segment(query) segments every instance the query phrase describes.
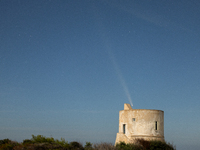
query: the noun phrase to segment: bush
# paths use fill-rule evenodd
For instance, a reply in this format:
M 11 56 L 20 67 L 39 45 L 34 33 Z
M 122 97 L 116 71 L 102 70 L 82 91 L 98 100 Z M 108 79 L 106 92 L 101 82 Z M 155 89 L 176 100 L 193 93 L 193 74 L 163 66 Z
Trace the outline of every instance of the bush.
M 94 150 L 117 150 L 115 146 L 112 145 L 114 144 L 108 143 L 103 143 L 99 144 L 94 144 Z
M 70 145 L 69 145 L 71 150 L 84 150 L 83 146 L 79 143 L 75 141 L 73 142 L 71 142 Z
M 116 148 L 119 150 L 126 150 L 130 149 L 129 146 L 126 146 L 128 145 L 124 142 L 119 142 L 121 143 L 117 143 Z
M 125 142 L 121 142 L 116 145 L 117 150 L 175 150 L 176 148 L 172 145 L 169 143 L 168 144 L 164 142 L 158 141 L 149 141 L 142 139 L 137 139 L 135 144 L 130 144 L 132 143 L 128 144 L 130 143 L 126 144 Z
M 56 139 L 55 142 L 56 143 L 64 147 L 65 148 L 69 148 L 69 145 L 67 141 L 66 142 L 64 138 L 60 138 L 62 139 L 60 141 Z
M 0 150 L 13 150 L 14 147 L 18 145 L 20 145 L 16 142 L 12 141 L 8 139 L 3 139 L 5 140 L 0 140 L 0 144 L 1 142 L 0 146 Z
M 23 144 L 32 144 L 34 142 L 32 140 L 26 139 L 24 141 L 23 139 Z
M 50 137 L 52 138 L 47 138 L 41 135 L 37 135 L 37 136 L 32 135 L 32 137 L 31 141 L 34 143 L 54 143 L 55 142 L 54 138 Z
M 12 141 L 8 139 L 2 139 L 4 140 L 0 140 L 0 145 L 10 143 Z
M 92 143 L 88 142 L 87 141 L 84 147 L 84 150 L 92 150 L 93 148 L 92 147 Z
M 164 142 L 158 141 L 150 141 L 150 150 L 176 150 L 174 149 L 176 148 L 171 145 Z
M 136 144 L 128 143 L 126 144 L 125 142 L 121 142 L 116 145 L 117 150 L 142 150 L 142 147 Z
M 149 150 L 151 146 L 150 143 L 151 142 L 143 139 L 136 139 L 136 143 L 141 146 L 143 147 L 143 149 Z

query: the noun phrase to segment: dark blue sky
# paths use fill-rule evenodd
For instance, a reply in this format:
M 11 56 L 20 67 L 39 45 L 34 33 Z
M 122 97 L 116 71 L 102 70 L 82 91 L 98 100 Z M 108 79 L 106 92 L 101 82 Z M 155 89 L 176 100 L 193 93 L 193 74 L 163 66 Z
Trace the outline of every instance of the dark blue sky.
M 178 149 L 200 149 L 200 131 L 199 127 L 200 121 L 200 67 L 200 8 L 200 2 L 195 0 L 187 1 L 158 0 L 154 1 L 148 0 L 125 1 L 115 0 L 106 1 L 78 0 L 69 1 L 61 0 L 0 0 L 0 7 L 0 108 L 0 139 L 7 138 L 19 141 L 30 138 L 32 134 L 37 135 L 52 136 L 56 138 L 64 138 L 68 141 L 76 140 L 83 142 L 87 141 L 96 142 L 114 142 L 118 131 L 118 112 L 123 109 L 123 103 L 133 103 L 133 109 L 157 109 L 165 111 L 165 140 L 175 143 Z

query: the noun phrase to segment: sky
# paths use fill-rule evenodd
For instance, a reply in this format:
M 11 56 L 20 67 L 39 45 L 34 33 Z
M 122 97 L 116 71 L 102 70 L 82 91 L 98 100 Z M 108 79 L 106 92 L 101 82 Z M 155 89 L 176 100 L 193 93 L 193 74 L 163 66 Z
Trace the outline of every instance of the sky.
M 179 1 L 169 0 L 93 0 L 11 0 L 0 0 L 0 119 L 0 139 L 10 138 L 9 139 L 21 142 L 25 139 L 30 139 L 32 135 L 41 135 L 58 139 L 63 138 L 68 141 L 78 141 L 84 143 L 88 141 L 94 143 L 109 142 L 114 144 L 119 123 L 119 111 L 123 109 L 124 103 L 133 104 L 132 109 L 156 109 L 164 111 L 165 121 L 164 126 L 165 140 L 174 144 L 178 150 L 184 150 L 189 149 L 200 150 L 200 127 L 200 27 L 200 2 L 196 0 Z

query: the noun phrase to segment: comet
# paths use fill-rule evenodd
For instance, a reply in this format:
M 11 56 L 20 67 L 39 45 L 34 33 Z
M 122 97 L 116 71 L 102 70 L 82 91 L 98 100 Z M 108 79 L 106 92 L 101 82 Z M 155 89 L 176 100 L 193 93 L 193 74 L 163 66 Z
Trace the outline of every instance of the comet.
M 109 52 L 109 55 L 112 62 L 115 70 L 120 82 L 127 97 L 132 107 L 133 105 L 130 93 L 128 87 L 129 86 L 127 86 L 122 74 L 120 69 L 114 56 L 112 52 L 110 51 L 112 50 L 107 51 Z

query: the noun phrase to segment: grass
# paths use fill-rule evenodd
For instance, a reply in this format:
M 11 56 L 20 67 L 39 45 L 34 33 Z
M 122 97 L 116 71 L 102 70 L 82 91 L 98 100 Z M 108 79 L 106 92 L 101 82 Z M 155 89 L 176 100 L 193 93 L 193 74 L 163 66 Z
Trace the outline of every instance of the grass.
M 93 144 L 87 141 L 84 147 L 81 143 L 75 141 L 68 143 L 65 139 L 61 138 L 61 140 L 54 139 L 53 137 L 45 137 L 41 135 L 37 135 L 37 136 L 32 135 L 32 139 L 26 139 L 21 143 L 15 142 L 8 139 L 6 139 L 0 140 L 0 150 L 176 150 L 175 146 L 169 143 L 158 141 L 147 141 L 143 139 L 138 139 L 136 143 L 136 144 L 131 143 L 127 144 L 123 142 L 117 144 L 116 146 L 110 143 L 101 143 Z

